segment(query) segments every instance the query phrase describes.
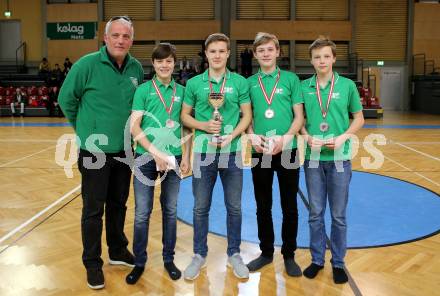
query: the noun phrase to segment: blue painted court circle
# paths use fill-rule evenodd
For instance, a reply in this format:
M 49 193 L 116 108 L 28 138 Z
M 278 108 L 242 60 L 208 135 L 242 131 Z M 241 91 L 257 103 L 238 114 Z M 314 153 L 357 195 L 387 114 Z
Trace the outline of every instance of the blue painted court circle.
M 434 234 L 440 230 L 440 199 L 439 195 L 424 188 L 398 179 L 380 175 L 354 171 L 350 187 L 349 203 L 347 211 L 348 231 L 347 243 L 349 248 L 363 248 L 397 244 L 415 240 Z M 250 169 L 244 169 L 242 203 L 243 220 L 242 225 L 242 240 L 259 244 L 257 232 L 256 210 L 251 173 Z M 214 190 L 209 220 L 209 231 L 215 234 L 226 236 L 226 213 L 221 182 L 218 177 Z M 180 220 L 191 225 L 193 220 L 192 212 L 194 201 L 192 190 L 192 176 L 182 180 L 179 197 L 177 215 Z M 299 247 L 309 247 L 308 210 L 298 194 L 298 202 L 299 218 L 297 242 Z M 274 222 L 275 242 L 277 246 L 281 246 L 281 225 L 282 217 L 279 196 L 278 182 L 275 174 L 273 189 L 273 204 L 272 213 Z M 300 182 L 300 189 L 307 199 L 304 173 L 301 171 Z M 330 214 L 327 206 L 326 216 L 327 234 L 330 235 Z

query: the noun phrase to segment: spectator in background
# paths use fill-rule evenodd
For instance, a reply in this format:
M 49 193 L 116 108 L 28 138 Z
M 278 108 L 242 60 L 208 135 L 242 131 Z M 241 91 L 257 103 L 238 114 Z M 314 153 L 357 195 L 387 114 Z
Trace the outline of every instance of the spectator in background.
M 40 63 L 39 66 L 39 72 L 38 72 L 40 77 L 47 82 L 48 79 L 50 74 L 51 68 L 49 63 L 47 59 L 47 58 L 44 57 Z
M 51 72 L 50 78 L 49 81 L 49 86 L 55 86 L 60 87 L 63 79 L 63 73 L 60 68 L 59 65 L 60 64 L 56 64 L 55 63 L 54 68 Z
M 243 76 L 247 78 L 247 77 L 251 76 L 252 72 L 252 58 L 253 54 L 252 53 L 249 49 L 247 45 L 240 55 L 241 61 L 241 71 Z
M 191 69 L 190 62 L 188 61 L 186 56 L 185 56 L 180 60 L 179 65 L 179 70 L 181 71 L 185 70 L 188 71 Z
M 22 89 L 18 88 L 16 90 L 15 100 L 10 104 L 11 110 L 11 115 L 14 116 L 18 116 L 18 114 L 16 112 L 16 107 L 20 107 L 20 116 L 24 117 L 24 109 L 25 93 Z
M 184 69 L 182 69 L 184 70 L 180 72 L 180 83 L 185 86 L 187 81 L 188 81 L 189 77 L 190 79 L 192 75 L 190 70 Z
M 72 66 L 72 64 L 69 58 L 67 57 L 66 57 L 63 65 L 64 67 L 64 71 L 63 69 L 64 75 L 65 77 L 70 70 Z
M 193 70 L 195 74 L 199 74 L 201 73 L 201 69 L 202 57 L 200 52 L 195 56 L 193 58 Z
M 46 73 L 50 72 L 51 68 L 50 70 L 50 65 L 47 59 L 48 58 L 43 58 L 41 62 L 40 63 L 39 68 L 39 72 L 42 73 Z

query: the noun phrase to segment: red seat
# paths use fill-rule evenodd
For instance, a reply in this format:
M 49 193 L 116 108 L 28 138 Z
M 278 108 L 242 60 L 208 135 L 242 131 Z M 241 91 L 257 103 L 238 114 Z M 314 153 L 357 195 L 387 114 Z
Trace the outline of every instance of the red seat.
M 14 96 L 16 95 L 16 91 L 14 87 L 10 86 L 6 88 L 5 93 L 6 96 Z
M 42 86 L 38 88 L 38 94 L 41 95 L 49 95 L 49 91 L 48 87 L 44 86 Z
M 5 97 L 5 101 L 6 105 L 10 105 L 14 100 L 14 96 L 6 95 Z
M 365 99 L 366 98 L 361 96 L 360 98 L 360 102 L 361 102 L 363 108 L 367 107 L 367 100 Z
M 29 96 L 28 102 L 29 106 L 36 107 L 38 107 L 38 103 L 37 96 L 33 95 L 31 96 Z
M 373 96 L 372 96 L 369 101 L 369 106 L 370 108 L 379 109 L 380 107 L 378 98 L 377 98 Z
M 49 103 L 49 96 L 47 95 L 40 95 L 37 100 L 38 102 L 38 106 L 43 107 L 47 107 Z
M 27 92 L 26 90 L 28 96 L 36 96 L 38 92 L 37 88 L 35 86 L 31 86 L 27 88 Z

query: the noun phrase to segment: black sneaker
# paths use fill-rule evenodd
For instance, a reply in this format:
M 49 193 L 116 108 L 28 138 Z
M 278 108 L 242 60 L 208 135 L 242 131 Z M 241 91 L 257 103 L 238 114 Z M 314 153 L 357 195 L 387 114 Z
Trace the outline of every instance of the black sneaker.
M 90 289 L 95 289 L 95 290 L 104 288 L 105 284 L 104 280 L 104 276 L 101 268 L 88 268 L 87 271 L 87 283 Z
M 132 285 L 134 285 L 139 279 L 144 271 L 144 267 L 135 266 L 133 270 L 126 276 L 126 283 Z
M 120 254 L 116 256 L 110 256 L 109 259 L 109 263 L 112 265 L 124 265 L 130 267 L 134 267 L 134 256 L 127 250 L 125 250 L 124 253 Z
M 273 256 L 267 257 L 260 255 L 260 256 L 256 258 L 247 264 L 247 266 L 250 272 L 252 272 L 256 271 L 269 264 L 272 263 L 273 259 Z
M 344 268 L 333 267 L 332 269 L 333 271 L 333 279 L 335 284 L 343 284 L 347 282 L 348 282 L 348 277 L 344 269 Z
M 298 277 L 302 276 L 302 272 L 301 269 L 297 263 L 295 262 L 294 257 L 290 258 L 284 258 L 284 263 L 286 271 L 287 274 L 292 277 Z

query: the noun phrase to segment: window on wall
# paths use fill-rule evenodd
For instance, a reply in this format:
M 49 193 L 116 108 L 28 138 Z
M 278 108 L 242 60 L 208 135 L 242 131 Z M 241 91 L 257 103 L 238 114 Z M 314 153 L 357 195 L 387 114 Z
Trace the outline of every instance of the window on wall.
M 97 0 L 47 0 L 46 3 L 49 4 L 66 3 L 96 3 L 99 1 Z
M 236 7 L 237 19 L 243 20 L 248 19 L 263 19 L 284 20 L 288 20 L 290 17 L 290 0 L 236 0 Z
M 288 69 L 290 65 L 290 48 L 289 41 L 281 41 L 280 39 L 280 56 L 278 60 L 278 65 L 281 67 L 279 68 Z M 241 62 L 240 54 L 244 51 L 247 46 L 252 52 L 252 48 L 253 40 L 240 40 L 242 41 L 237 41 L 236 54 L 236 63 L 240 68 Z M 252 59 L 255 61 L 255 58 Z
M 161 0 L 161 20 L 198 20 L 196 19 L 204 20 L 213 20 L 215 17 L 215 4 L 214 0 L 193 0 L 189 1 L 173 0 Z
M 155 45 L 154 41 L 149 42 L 141 41 L 135 41 L 130 49 L 130 54 L 137 59 L 141 61 L 146 62 L 151 60 L 151 56 Z
M 406 61 L 407 37 L 408 15 L 408 1 L 404 0 L 357 0 L 356 3 L 354 36 L 355 44 L 355 50 L 360 59 L 370 60 Z
M 295 14 L 296 12 L 295 19 L 300 20 L 349 20 L 349 0 L 295 0 Z
M 187 60 L 189 60 L 192 66 L 193 60 L 198 59 L 199 55 L 199 53 L 204 49 L 202 49 L 204 41 L 200 40 L 202 41 L 193 41 L 189 42 L 185 41 L 160 41 L 163 42 L 168 42 L 174 45 L 176 48 L 177 59 L 179 60 L 184 58 L 185 56 Z
M 107 20 L 114 16 L 123 15 L 127 15 L 133 20 L 155 20 L 155 0 L 104 0 L 104 19 Z
M 310 61 L 309 48 L 313 41 L 297 41 L 295 44 L 295 60 L 306 61 Z M 336 44 L 337 60 L 338 61 L 348 61 L 349 59 L 349 46 L 348 42 L 340 42 L 336 41 L 335 44 Z

